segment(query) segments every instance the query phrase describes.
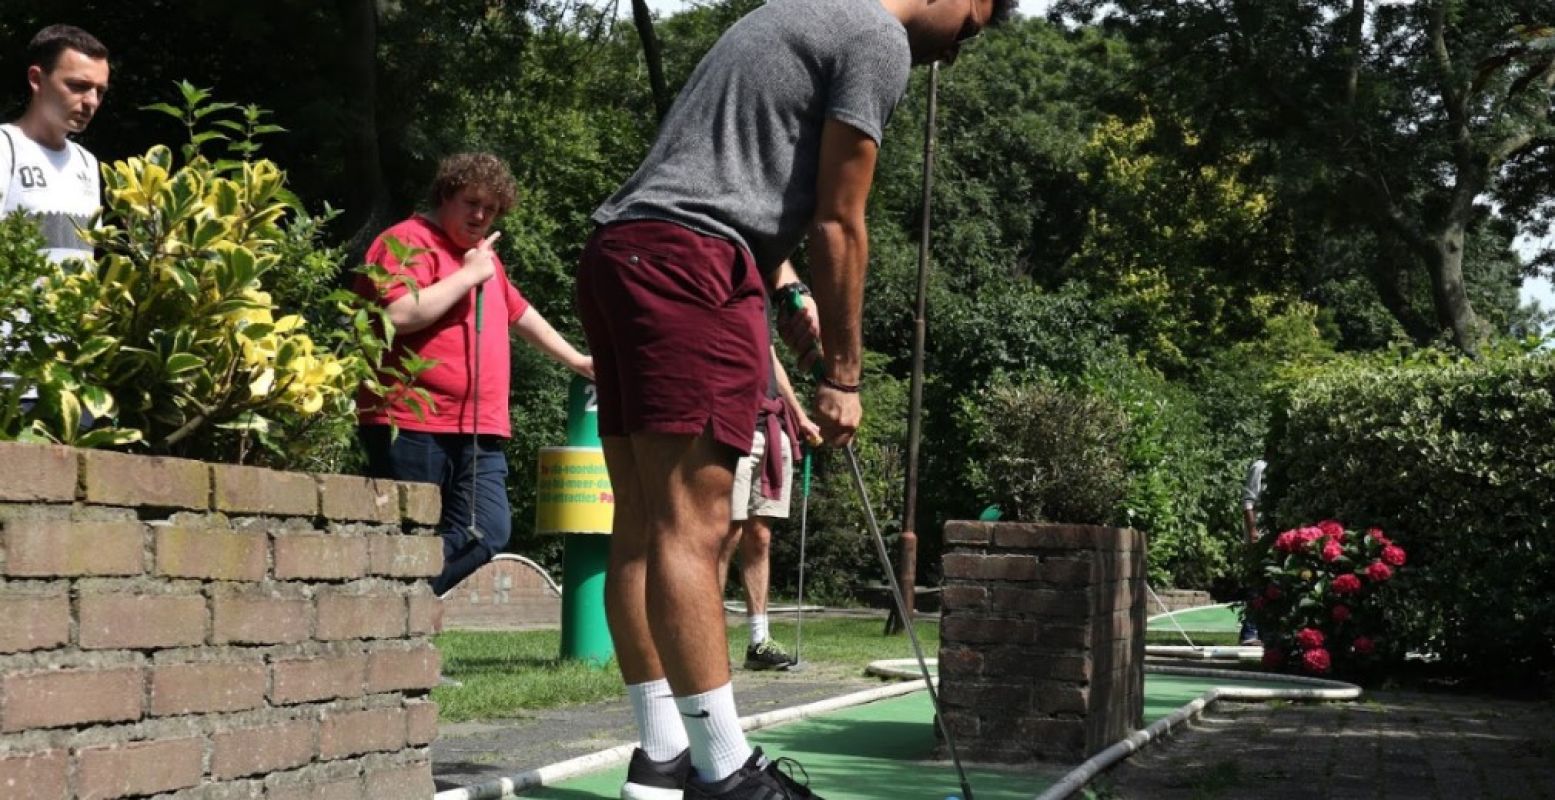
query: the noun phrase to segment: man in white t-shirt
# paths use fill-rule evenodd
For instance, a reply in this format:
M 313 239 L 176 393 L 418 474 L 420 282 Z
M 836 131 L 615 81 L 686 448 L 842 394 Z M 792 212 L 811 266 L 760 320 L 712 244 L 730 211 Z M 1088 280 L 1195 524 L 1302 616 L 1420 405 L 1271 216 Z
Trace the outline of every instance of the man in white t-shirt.
M 89 227 L 100 205 L 100 181 L 97 159 L 83 147 L 67 138 L 82 133 L 95 115 L 107 90 L 110 72 L 107 48 L 89 33 L 70 25 L 52 25 L 41 30 L 29 43 L 27 80 L 32 94 L 25 112 L 16 122 L 0 126 L 0 215 L 22 210 L 37 219 L 44 237 L 46 256 L 57 264 L 73 258 L 91 258 L 91 248 L 79 232 Z

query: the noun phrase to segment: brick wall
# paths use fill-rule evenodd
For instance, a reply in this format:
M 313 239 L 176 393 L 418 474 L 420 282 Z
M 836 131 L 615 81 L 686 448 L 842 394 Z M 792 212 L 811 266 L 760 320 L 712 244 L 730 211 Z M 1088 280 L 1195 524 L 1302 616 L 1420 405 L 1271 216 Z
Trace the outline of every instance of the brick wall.
M 970 760 L 1015 763 L 1039 760 L 1076 761 L 1100 751 L 1142 725 L 1145 603 L 1144 536 L 1130 529 L 1050 524 L 951 522 L 946 525 L 939 667 L 941 700 L 946 720 L 964 756 Z
M 0 443 L 0 719 L 0 798 L 97 799 L 150 796 L 175 800 L 243 798 L 340 798 L 344 800 L 426 800 L 434 794 L 427 746 L 435 734 L 436 706 L 427 697 L 439 674 L 438 654 L 430 643 L 432 594 L 427 580 L 441 569 L 441 543 L 430 528 L 438 514 L 437 487 L 332 475 L 313 475 L 49 446 Z
M 557 627 L 561 617 L 561 593 L 544 571 L 532 562 L 510 554 L 500 554 L 463 581 L 443 598 L 444 611 L 443 626 L 445 630 L 519 630 Z
M 1149 616 L 1192 608 L 1210 605 L 1215 603 L 1209 592 L 1205 591 L 1154 587 L 1157 597 L 1161 601 L 1159 605 L 1152 599 L 1147 604 L 1147 612 Z

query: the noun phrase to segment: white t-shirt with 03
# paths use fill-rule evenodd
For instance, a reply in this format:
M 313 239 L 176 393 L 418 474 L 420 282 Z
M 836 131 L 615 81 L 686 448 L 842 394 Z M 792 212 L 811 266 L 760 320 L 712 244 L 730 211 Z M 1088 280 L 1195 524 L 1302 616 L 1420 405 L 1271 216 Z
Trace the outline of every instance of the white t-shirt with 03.
M 32 140 L 14 124 L 0 125 L 0 217 L 20 210 L 32 216 L 39 225 L 45 244 L 42 252 L 52 263 L 61 263 L 74 259 L 90 259 L 93 254 L 91 245 L 81 237 L 81 231 L 91 226 L 100 206 L 100 179 L 97 159 L 79 144 L 68 142 L 63 150 L 53 150 Z M 0 341 L 11 339 L 12 325 L 24 325 L 28 320 L 19 312 L 0 309 Z M 0 383 L 9 384 L 15 379 L 13 375 L 0 373 Z M 35 394 L 29 389 L 22 398 L 29 401 Z
M 63 150 L 52 150 L 30 139 L 14 124 L 0 125 L 0 215 L 7 215 L 20 208 L 37 220 L 45 241 L 45 253 L 49 260 L 58 263 L 73 258 L 91 258 L 92 247 L 82 238 L 80 231 L 90 227 L 100 205 L 100 179 L 97 159 L 77 143 L 68 142 Z

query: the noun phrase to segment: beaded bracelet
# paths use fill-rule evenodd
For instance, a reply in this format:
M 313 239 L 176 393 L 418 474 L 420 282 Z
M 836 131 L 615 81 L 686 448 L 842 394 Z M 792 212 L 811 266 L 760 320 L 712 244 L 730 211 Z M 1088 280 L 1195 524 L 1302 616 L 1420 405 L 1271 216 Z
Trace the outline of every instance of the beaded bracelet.
M 822 375 L 818 379 L 819 383 L 838 392 L 853 394 L 859 393 L 861 388 L 860 384 L 847 384 L 841 383 L 827 376 Z

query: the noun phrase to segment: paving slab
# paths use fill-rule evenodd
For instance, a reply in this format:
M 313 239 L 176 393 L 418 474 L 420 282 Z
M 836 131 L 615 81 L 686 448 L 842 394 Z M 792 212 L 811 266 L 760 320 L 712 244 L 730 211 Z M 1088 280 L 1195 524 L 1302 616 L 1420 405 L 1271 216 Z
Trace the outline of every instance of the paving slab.
M 1090 786 L 1096 797 L 1117 800 L 1203 800 L 1254 797 L 1264 800 L 1469 800 L 1473 798 L 1555 799 L 1555 703 L 1541 700 L 1514 700 L 1465 694 L 1371 691 L 1357 701 L 1345 703 L 1220 703 L 1171 737 L 1127 759 Z

